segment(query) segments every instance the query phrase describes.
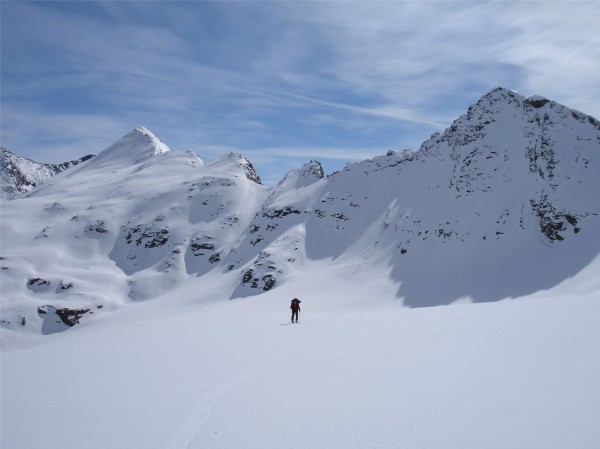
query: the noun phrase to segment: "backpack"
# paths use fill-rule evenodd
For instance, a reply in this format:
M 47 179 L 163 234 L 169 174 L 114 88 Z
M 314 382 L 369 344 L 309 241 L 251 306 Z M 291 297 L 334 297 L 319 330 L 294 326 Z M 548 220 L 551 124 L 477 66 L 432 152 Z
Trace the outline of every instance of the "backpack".
M 300 303 L 301 301 L 295 298 L 291 301 L 291 305 L 290 308 L 294 310 L 301 308 L 300 307 Z

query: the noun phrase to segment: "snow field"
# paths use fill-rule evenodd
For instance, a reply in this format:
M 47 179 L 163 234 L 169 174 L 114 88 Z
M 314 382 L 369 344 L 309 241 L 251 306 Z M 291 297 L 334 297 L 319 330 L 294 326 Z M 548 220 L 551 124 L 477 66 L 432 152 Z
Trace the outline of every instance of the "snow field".
M 276 290 L 257 297 L 229 301 L 218 297 L 220 276 L 208 281 L 205 292 L 185 287 L 152 301 L 142 302 L 96 318 L 61 334 L 37 337 L 29 349 L 4 350 L 2 362 L 2 448 L 118 449 L 243 448 L 255 449 L 411 448 L 498 448 L 521 447 L 545 449 L 572 447 L 591 449 L 600 445 L 596 424 L 600 411 L 599 311 L 596 289 L 569 298 L 567 284 L 560 293 L 538 293 L 535 298 L 417 309 L 404 309 L 394 296 L 397 286 L 362 275 L 349 263 L 344 271 L 317 262 Z M 301 324 L 289 324 L 289 300 L 296 295 L 302 300 Z M 596 285 L 597 262 L 573 281 L 583 285 Z

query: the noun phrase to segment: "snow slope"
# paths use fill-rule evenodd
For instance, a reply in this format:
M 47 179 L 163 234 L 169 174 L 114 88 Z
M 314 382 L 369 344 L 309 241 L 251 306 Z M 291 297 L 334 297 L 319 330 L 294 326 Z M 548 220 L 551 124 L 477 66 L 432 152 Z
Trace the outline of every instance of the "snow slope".
M 106 315 L 61 333 L 21 342 L 35 346 L 2 353 L 2 449 L 59 449 L 188 449 L 230 448 L 265 449 L 400 448 L 412 449 L 449 447 L 503 449 L 510 447 L 595 449 L 600 443 L 597 422 L 600 411 L 600 387 L 598 274 L 598 259 L 589 268 L 554 291 L 515 301 L 406 309 L 393 299 L 396 287 L 383 272 L 376 280 L 354 267 L 315 262 L 306 268 L 314 282 L 306 283 L 306 273 L 291 277 L 283 287 L 243 300 L 221 301 L 222 278 L 214 277 L 205 289 L 181 288 L 171 294 Z M 289 324 L 289 299 L 294 296 L 302 298 L 301 324 Z

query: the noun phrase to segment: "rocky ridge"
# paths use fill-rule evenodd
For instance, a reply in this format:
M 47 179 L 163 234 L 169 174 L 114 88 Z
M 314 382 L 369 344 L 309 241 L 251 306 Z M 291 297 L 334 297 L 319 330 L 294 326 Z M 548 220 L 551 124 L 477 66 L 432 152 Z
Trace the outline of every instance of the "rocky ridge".
M 27 193 L 44 181 L 61 172 L 75 166 L 92 158 L 94 155 L 90 154 L 78 159 L 57 164 L 45 164 L 36 162 L 26 158 L 21 157 L 4 148 L 0 148 L 0 200 L 8 200 L 17 198 Z

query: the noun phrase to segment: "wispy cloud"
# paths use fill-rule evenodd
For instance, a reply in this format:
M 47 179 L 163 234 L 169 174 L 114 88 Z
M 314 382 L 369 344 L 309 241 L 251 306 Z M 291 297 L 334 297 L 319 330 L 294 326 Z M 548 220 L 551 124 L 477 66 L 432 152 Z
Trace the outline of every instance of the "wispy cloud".
M 524 95 L 541 94 L 600 117 L 600 85 L 594 76 L 600 69 L 600 36 L 596 22 L 600 14 L 599 2 L 427 2 L 1 2 L 2 112 L 1 133 L 3 145 L 48 163 L 80 156 L 82 151 L 98 151 L 137 125 L 146 125 L 174 149 L 193 149 L 206 159 L 228 148 L 243 150 L 276 177 L 293 163 L 303 163 L 308 158 L 326 159 L 332 166 L 393 148 L 415 148 L 433 132 L 445 127 L 490 88 L 500 85 L 521 91 Z
M 394 107 L 365 107 L 344 103 L 309 97 L 304 95 L 300 95 L 288 92 L 284 92 L 272 91 L 269 95 L 285 97 L 299 101 L 342 110 L 357 114 L 373 116 L 390 119 L 412 122 L 429 125 L 434 127 L 443 128 L 448 123 L 435 122 L 422 118 L 416 117 L 410 110 L 396 106 Z
M 327 35 L 327 42 L 336 50 L 330 73 L 350 89 L 379 97 L 389 104 L 419 112 L 431 113 L 433 107 L 457 114 L 456 103 L 444 104 L 452 92 L 475 99 L 487 89 L 499 85 L 521 90 L 528 94 L 553 94 L 557 100 L 587 107 L 590 113 L 600 112 L 592 103 L 600 96 L 600 86 L 590 74 L 600 68 L 600 34 L 597 30 L 596 21 L 600 14 L 600 3 L 596 2 L 384 2 L 375 6 L 365 2 L 353 3 L 342 8 L 330 3 L 318 4 L 308 19 L 321 24 Z

